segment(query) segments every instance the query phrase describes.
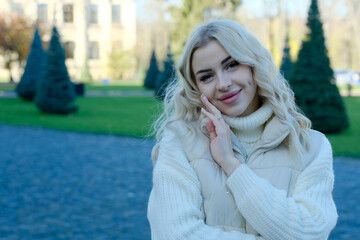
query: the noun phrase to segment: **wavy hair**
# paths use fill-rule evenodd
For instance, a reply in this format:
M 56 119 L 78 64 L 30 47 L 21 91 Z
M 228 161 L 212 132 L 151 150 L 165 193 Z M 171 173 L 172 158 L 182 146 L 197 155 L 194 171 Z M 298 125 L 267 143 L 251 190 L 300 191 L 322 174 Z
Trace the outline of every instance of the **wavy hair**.
M 176 76 L 168 87 L 164 101 L 164 110 L 153 126 L 153 131 L 156 135 L 157 144 L 154 146 L 152 156 L 153 162 L 155 162 L 160 141 L 163 135 L 164 130 L 169 123 L 180 120 L 186 122 L 191 129 L 197 127 L 201 116 L 201 108 L 203 105 L 200 99 L 200 95 L 192 69 L 192 55 L 199 48 L 206 45 L 213 40 L 217 41 L 223 46 L 230 56 L 239 62 L 252 68 L 253 76 L 258 88 L 257 89 L 261 103 L 269 103 L 273 111 L 274 115 L 278 117 L 282 123 L 286 124 L 289 128 L 290 132 L 286 142 L 292 157 L 297 157 L 301 156 L 303 152 L 309 150 L 310 141 L 308 131 L 311 127 L 311 122 L 301 111 L 295 103 L 294 93 L 290 88 L 288 83 L 281 74 L 274 62 L 269 51 L 261 44 L 257 38 L 236 22 L 229 20 L 214 20 L 195 29 L 187 41 L 176 66 Z

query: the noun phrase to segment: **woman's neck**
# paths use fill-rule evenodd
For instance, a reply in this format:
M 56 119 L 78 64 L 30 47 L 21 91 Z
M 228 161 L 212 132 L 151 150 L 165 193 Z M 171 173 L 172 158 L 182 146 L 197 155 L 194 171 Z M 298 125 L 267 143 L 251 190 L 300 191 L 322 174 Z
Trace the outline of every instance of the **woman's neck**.
M 228 123 L 231 128 L 240 141 L 241 142 L 250 143 L 258 141 L 261 137 L 264 128 L 264 124 L 271 116 L 273 112 L 269 104 L 265 103 L 259 107 L 256 111 L 247 116 L 243 117 L 231 117 L 223 115 L 224 120 Z

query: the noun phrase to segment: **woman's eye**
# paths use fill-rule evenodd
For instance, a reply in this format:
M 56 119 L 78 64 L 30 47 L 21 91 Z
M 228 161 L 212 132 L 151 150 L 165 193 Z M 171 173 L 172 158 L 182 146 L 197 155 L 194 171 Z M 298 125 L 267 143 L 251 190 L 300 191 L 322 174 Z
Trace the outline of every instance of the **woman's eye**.
M 226 70 L 228 70 L 235 67 L 239 66 L 239 63 L 236 61 L 232 61 L 234 62 L 230 62 L 226 67 Z
M 200 78 L 200 81 L 204 81 L 203 82 L 208 80 L 213 76 L 209 74 L 210 75 L 205 75 Z

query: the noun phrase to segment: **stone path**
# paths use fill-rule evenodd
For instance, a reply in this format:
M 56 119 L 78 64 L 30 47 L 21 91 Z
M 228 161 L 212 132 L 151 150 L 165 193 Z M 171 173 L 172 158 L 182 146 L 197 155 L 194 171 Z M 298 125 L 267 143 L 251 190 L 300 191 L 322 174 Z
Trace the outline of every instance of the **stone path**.
M 118 91 L 112 90 L 114 91 L 86 91 L 85 93 L 85 97 L 102 97 L 106 96 L 111 97 L 137 97 L 150 96 L 148 97 L 154 96 L 154 91 L 150 90 L 144 91 Z M 17 98 L 18 96 L 16 92 L 12 91 L 1 91 L 0 89 L 0 98 Z
M 126 97 L 134 97 L 147 96 L 149 97 L 154 96 L 154 91 L 148 90 L 146 91 L 89 91 L 85 92 L 85 96 L 88 97 L 96 97 L 107 96 Z
M 70 239 L 74 240 L 105 239 L 145 240 L 150 238 L 150 231 L 146 216 L 146 212 L 148 196 L 151 189 L 151 176 L 152 168 L 150 158 L 151 149 L 154 143 L 152 140 L 137 139 L 125 137 L 65 132 L 35 128 L 0 125 L 0 240 L 37 239 Z M 334 164 L 336 179 L 334 196 L 339 212 L 339 222 L 329 239 L 336 240 L 358 239 L 360 235 L 360 160 L 340 158 L 334 158 Z
M 131 97 L 148 96 L 154 96 L 154 92 L 150 90 L 151 91 L 86 91 L 85 93 L 85 97 L 101 97 L 105 96 L 128 97 L 133 96 Z M 16 98 L 19 96 L 13 91 L 1 91 L 0 89 L 0 98 Z M 351 94 L 352 97 L 360 97 L 360 91 L 355 91 L 354 89 Z M 347 91 L 341 91 L 340 94 L 345 97 L 349 95 Z

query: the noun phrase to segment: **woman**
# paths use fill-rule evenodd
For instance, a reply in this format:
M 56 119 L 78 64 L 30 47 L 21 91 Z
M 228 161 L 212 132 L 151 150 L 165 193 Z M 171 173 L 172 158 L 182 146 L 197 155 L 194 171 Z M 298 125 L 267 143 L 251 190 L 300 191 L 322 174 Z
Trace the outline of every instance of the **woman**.
M 336 208 L 332 198 L 334 178 L 332 166 L 332 152 L 330 144 L 323 134 L 310 129 L 311 121 L 301 114 L 294 101 L 294 95 L 273 61 L 270 54 L 256 38 L 235 22 L 227 20 L 217 20 L 196 28 L 188 40 L 177 65 L 178 80 L 169 87 L 164 103 L 164 113 L 156 123 L 157 141 L 152 156 L 154 162 L 153 181 L 153 188 L 149 198 L 148 217 L 150 223 L 152 239 L 224 239 L 327 239 L 337 220 Z

